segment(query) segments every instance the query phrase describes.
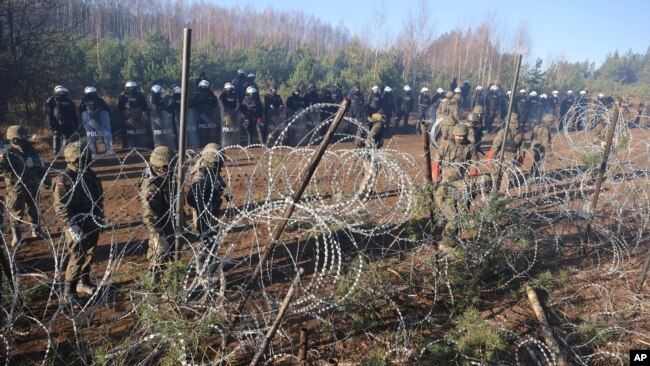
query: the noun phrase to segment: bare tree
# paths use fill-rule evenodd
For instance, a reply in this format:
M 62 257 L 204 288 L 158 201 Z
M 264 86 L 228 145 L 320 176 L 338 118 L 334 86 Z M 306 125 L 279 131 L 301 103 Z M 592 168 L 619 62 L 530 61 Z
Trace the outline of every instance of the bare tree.
M 420 62 L 424 52 L 429 46 L 432 41 L 434 26 L 432 20 L 429 2 L 421 0 L 415 10 L 411 10 L 404 21 L 402 31 L 399 37 L 403 57 L 406 65 L 411 74 L 411 79 L 416 86 L 419 82 L 418 75 L 421 67 Z

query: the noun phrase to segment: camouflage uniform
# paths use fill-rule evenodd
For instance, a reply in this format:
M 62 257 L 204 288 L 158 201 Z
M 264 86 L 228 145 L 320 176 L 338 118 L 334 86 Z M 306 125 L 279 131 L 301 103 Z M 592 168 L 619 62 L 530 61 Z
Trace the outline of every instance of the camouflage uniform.
M 455 126 L 452 132 L 454 136 L 463 136 L 464 138 L 461 142 L 455 138 L 443 141 L 433 158 L 434 164 L 440 167 L 442 173 L 434 172 L 434 176 L 439 176 L 440 181 L 434 195 L 435 204 L 442 215 L 442 219 L 445 224 L 443 232 L 446 241 L 450 240 L 452 236 L 456 234 L 458 230 L 458 216 L 467 210 L 470 199 L 470 193 L 468 189 L 470 181 L 467 173 L 474 175 L 476 174 L 474 170 L 470 165 L 472 160 L 477 160 L 473 151 L 472 146 L 466 137 L 468 132 L 467 126 L 460 124 Z
M 442 118 L 442 121 L 440 123 L 440 135 L 439 137 L 441 142 L 446 140 L 453 139 L 452 130 L 459 121 L 458 107 L 457 103 L 454 99 L 454 93 L 450 91 L 446 93 L 446 97 L 440 104 L 436 113 L 437 118 Z
M 539 164 L 545 157 L 546 151 L 550 149 L 551 137 L 550 129 L 555 121 L 554 115 L 546 114 L 543 118 L 544 123 L 535 126 L 531 135 L 531 147 L 533 158 L 533 163 L 531 169 L 532 176 L 539 176 Z
M 223 197 L 226 191 L 227 185 L 220 175 L 224 160 L 219 151 L 221 147 L 217 144 L 212 143 L 207 145 L 202 151 L 201 156 L 190 170 L 191 180 L 191 187 L 187 197 L 187 202 L 194 210 L 201 242 L 203 244 L 202 253 L 202 257 L 198 262 L 202 262 L 205 255 L 212 252 L 216 243 L 216 236 L 218 233 L 218 219 Z
M 33 237 L 38 237 L 46 239 L 50 237 L 41 231 L 38 224 L 39 218 L 37 203 L 40 182 L 45 177 L 44 183 L 48 184 L 45 167 L 38 154 L 33 147 L 26 139 L 27 132 L 21 127 L 16 125 L 8 127 L 6 135 L 10 142 L 0 154 L 0 174 L 4 177 L 6 188 L 6 207 L 10 216 L 11 230 L 13 235 L 12 246 L 16 245 L 21 241 L 20 224 L 22 216 L 26 213 Z
M 375 147 L 378 149 L 383 146 L 383 133 L 385 118 L 382 114 L 376 113 L 369 117 L 368 118 L 368 126 L 369 132 L 365 142 L 360 134 L 357 135 L 357 147 Z M 369 156 L 364 156 L 363 164 L 364 168 L 364 178 L 360 185 L 360 191 L 365 193 L 369 192 L 375 180 L 377 168 L 376 163 L 372 164 Z
M 150 159 L 150 166 L 146 171 L 140 185 L 140 198 L 143 215 L 143 221 L 149 231 L 149 243 L 147 257 L 150 263 L 150 270 L 156 282 L 159 278 L 160 273 L 165 262 L 169 261 L 170 257 L 171 242 L 174 238 L 173 211 L 173 199 L 175 188 L 173 177 L 169 172 L 173 151 L 167 147 L 159 146 L 153 150 Z
M 523 159 L 521 149 L 524 138 L 523 134 L 519 131 L 519 122 L 517 116 L 513 112 L 508 127 L 508 139 L 506 142 L 503 157 L 503 161 L 504 165 L 502 169 L 503 174 L 499 190 L 504 193 L 509 187 L 510 176 L 516 167 L 520 166 L 520 159 Z M 499 154 L 505 135 L 506 129 L 501 129 L 498 133 L 494 140 L 488 157 L 495 157 Z
M 468 132 L 467 139 L 471 144 L 475 153 L 481 153 L 485 155 L 482 150 L 480 144 L 481 146 L 482 136 L 483 136 L 482 131 L 480 124 L 479 116 L 474 113 L 469 113 L 465 122 L 462 123 L 468 127 Z
M 94 252 L 104 220 L 103 201 L 103 190 L 100 180 L 88 165 L 90 161 L 90 152 L 79 142 L 74 142 L 65 147 L 64 154 L 67 165 L 66 169 L 55 178 L 53 184 L 53 191 L 54 210 L 66 229 L 64 233 L 65 237 L 65 243 L 69 256 L 65 276 L 65 298 L 67 302 L 75 300 L 77 291 L 89 294 L 94 293 L 95 287 L 90 281 L 91 264 L 94 257 Z
M 479 121 L 479 125 L 481 128 L 482 129 L 483 128 L 484 108 L 482 104 L 478 105 L 475 105 L 472 110 L 472 113 L 476 114 L 478 117 Z

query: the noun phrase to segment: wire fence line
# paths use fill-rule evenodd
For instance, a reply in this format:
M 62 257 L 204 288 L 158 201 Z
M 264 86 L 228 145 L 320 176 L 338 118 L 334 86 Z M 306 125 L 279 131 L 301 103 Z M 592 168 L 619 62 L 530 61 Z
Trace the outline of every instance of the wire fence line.
M 265 364 L 298 362 L 297 328 L 306 323 L 320 336 L 320 345 L 310 350 L 310 359 L 324 361 L 336 354 L 335 345 L 359 335 L 381 347 L 389 359 L 424 364 L 434 347 L 460 346 L 465 338 L 448 336 L 423 337 L 434 329 L 451 328 L 449 321 L 467 309 L 466 299 L 498 297 L 533 279 L 541 287 L 562 279 L 538 280 L 546 270 L 569 276 L 548 301 L 556 317 L 555 335 L 571 359 L 580 364 L 623 364 L 632 339 L 650 343 L 646 329 L 634 325 L 649 321 L 647 286 L 638 294 L 639 258 L 647 248 L 650 219 L 650 141 L 647 129 L 630 121 L 618 122 L 601 199 L 595 213 L 588 209 L 594 193 L 595 177 L 603 153 L 596 128 L 614 118 L 594 100 L 586 110 L 573 109 L 563 120 L 565 129 L 554 136 L 553 147 L 539 166 L 539 174 L 530 174 L 527 161 L 521 164 L 479 160 L 477 176 L 464 175 L 465 184 L 452 196 L 468 205 L 454 217 L 458 232 L 451 247 L 441 251 L 433 250 L 441 235 L 426 213 L 431 203 L 419 156 L 405 153 L 388 142 L 381 148 L 371 143 L 359 149 L 352 144 L 369 133 L 367 123 L 347 117 L 319 165 L 269 261 L 259 264 L 259 257 L 289 203 L 300 176 L 331 117 L 315 123 L 294 146 L 229 146 L 220 151 L 226 162 L 222 175 L 233 200 L 224 203 L 219 216 L 209 212 L 214 245 L 206 254 L 190 214 L 177 233 L 183 240 L 179 261 L 170 264 L 159 287 L 148 279 L 144 257 L 147 231 L 140 217 L 139 180 L 148 165 L 148 152 L 140 150 L 121 151 L 109 166 L 105 157 L 92 162 L 103 182 L 106 217 L 93 271 L 99 289 L 78 308 L 64 306 L 62 280 L 67 254 L 59 220 L 55 219 L 49 191 L 42 189 L 35 198 L 42 221 L 53 239 L 36 243 L 23 241 L 16 249 L 5 243 L 15 290 L 3 283 L 2 323 L 5 365 L 17 359 L 43 365 L 54 359 L 71 364 L 206 364 L 210 362 L 237 363 L 253 355 L 274 320 L 287 289 L 302 267 L 306 270 L 285 318 L 264 357 Z M 504 340 L 503 350 L 496 359 L 513 364 L 553 364 L 557 362 L 538 334 L 527 332 L 508 319 L 495 316 L 486 324 Z M 238 302 L 238 294 L 258 265 L 264 272 L 242 314 L 226 350 L 216 347 Z M 312 116 L 324 113 L 335 105 L 316 105 L 280 125 L 279 141 Z M 498 170 L 506 172 L 509 188 L 501 192 L 493 187 Z M 197 153 L 188 150 L 187 169 L 197 160 Z M 38 352 L 29 353 L 29 346 L 39 341 Z M 465 166 L 452 164 L 444 168 L 464 170 Z M 571 264 L 564 259 L 583 253 Z M 592 226 L 589 236 L 584 233 L 587 222 Z M 55 175 L 55 161 L 47 168 Z M 471 362 L 471 352 L 462 353 Z

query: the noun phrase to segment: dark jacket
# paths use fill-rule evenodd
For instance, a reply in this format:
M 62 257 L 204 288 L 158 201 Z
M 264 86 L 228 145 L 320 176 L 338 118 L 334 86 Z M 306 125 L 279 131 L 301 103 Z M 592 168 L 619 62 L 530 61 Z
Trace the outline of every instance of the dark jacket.
M 77 110 L 73 101 L 68 96 L 62 97 L 54 95 L 47 99 L 45 109 L 46 119 L 52 131 L 56 133 L 60 133 L 66 136 L 71 135 L 78 130 L 79 124 Z

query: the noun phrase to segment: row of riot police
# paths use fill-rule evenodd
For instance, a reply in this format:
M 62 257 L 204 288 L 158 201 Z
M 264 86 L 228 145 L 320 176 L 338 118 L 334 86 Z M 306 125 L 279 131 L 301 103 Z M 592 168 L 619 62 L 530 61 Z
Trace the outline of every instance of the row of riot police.
M 39 225 L 39 207 L 43 206 L 39 189 L 53 189 L 53 207 L 56 215 L 62 224 L 66 250 L 61 260 L 65 269 L 64 294 L 63 300 L 70 306 L 78 306 L 78 293 L 92 295 L 97 289 L 92 280 L 91 266 L 100 233 L 107 227 L 104 206 L 104 193 L 101 181 L 90 166 L 92 159 L 91 151 L 84 139 L 70 142 L 62 149 L 66 167 L 50 181 L 44 163 L 29 141 L 29 135 L 25 128 L 15 125 L 8 128 L 5 135 L 9 142 L 0 150 L 0 172 L 7 187 L 6 197 L 2 200 L 6 205 L 11 227 L 12 239 L 9 244 L 12 249 L 24 243 L 21 232 L 21 223 L 27 221 L 32 237 L 49 240 L 49 234 L 42 231 Z M 143 221 L 147 229 L 149 245 L 147 255 L 150 265 L 150 271 L 155 281 L 159 281 L 161 271 L 171 259 L 175 234 L 173 207 L 177 189 L 173 171 L 175 151 L 167 146 L 159 146 L 152 150 L 148 165 L 139 184 Z M 209 143 L 203 149 L 190 169 L 190 188 L 185 194 L 187 203 L 193 208 L 198 230 L 198 247 L 197 268 L 204 263 L 214 262 L 209 259 L 215 256 L 222 200 L 231 198 L 221 173 L 225 161 L 219 144 Z M 7 261 L 2 261 L 3 273 L 10 273 L 5 266 Z
M 127 148 L 152 148 L 156 146 L 167 146 L 175 148 L 180 124 L 181 87 L 175 87 L 169 92 L 159 85 L 153 85 L 148 96 L 143 95 L 135 81 L 128 81 L 118 98 L 117 109 L 120 119 L 120 130 L 122 137 L 122 147 Z M 52 144 L 55 154 L 59 154 L 60 150 L 67 142 L 78 140 L 81 135 L 85 136 L 92 154 L 98 154 L 98 143 L 101 139 L 105 144 L 104 153 L 111 155 L 115 153 L 113 145 L 113 135 L 110 118 L 110 107 L 98 94 L 97 88 L 93 86 L 86 87 L 78 109 L 69 95 L 68 89 L 62 85 L 54 87 L 54 93 L 46 102 L 45 115 L 53 136 Z M 200 82 L 188 102 L 187 143 L 190 148 L 202 147 L 211 142 L 220 142 L 221 124 L 217 98 L 210 89 L 208 81 L 204 80 Z M 79 118 L 83 124 L 83 133 L 80 125 Z

